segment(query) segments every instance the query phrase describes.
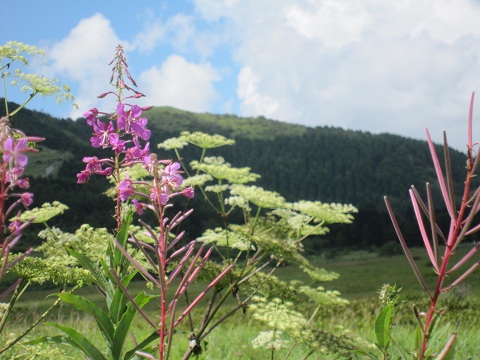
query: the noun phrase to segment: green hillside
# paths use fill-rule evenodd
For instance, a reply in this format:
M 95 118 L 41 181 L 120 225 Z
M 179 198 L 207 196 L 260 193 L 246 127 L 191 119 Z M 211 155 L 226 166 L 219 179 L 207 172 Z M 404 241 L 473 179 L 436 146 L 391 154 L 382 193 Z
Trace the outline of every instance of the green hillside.
M 435 176 L 426 142 L 388 134 L 374 134 L 331 127 L 310 127 L 288 124 L 263 118 L 242 118 L 232 115 L 197 114 L 168 107 L 158 107 L 145 113 L 152 131 L 151 148 L 162 158 L 172 158 L 174 154 L 156 150 L 156 144 L 168 138 L 176 136 L 183 130 L 222 134 L 236 140 L 235 146 L 212 150 L 211 155 L 220 155 L 235 166 L 248 166 L 262 177 L 256 183 L 267 189 L 278 191 L 290 201 L 303 199 L 356 204 L 360 211 L 354 224 L 333 232 L 327 238 L 326 243 L 352 247 L 377 246 L 394 238 L 389 221 L 385 216 L 383 196 L 387 194 L 402 218 L 409 219 L 408 189 L 413 184 L 422 190 L 426 181 L 435 184 Z M 104 180 L 99 179 L 86 185 L 76 185 L 76 174 L 85 167 L 81 160 L 83 156 L 102 155 L 100 151 L 92 149 L 89 142 L 91 130 L 84 120 L 57 119 L 41 112 L 24 110 L 15 117 L 15 125 L 29 134 L 46 137 L 46 141 L 41 144 L 42 152 L 31 155 L 28 171 L 38 204 L 56 199 L 68 205 L 71 210 L 62 220 L 64 229 L 72 230 L 82 223 L 88 222 L 96 226 L 107 226 L 112 220 L 111 213 L 112 205 L 111 200 L 99 194 L 108 186 Z M 462 184 L 464 154 L 452 150 L 451 156 L 457 183 Z M 194 155 L 194 150 L 188 148 L 183 153 L 187 160 Z M 197 224 L 192 232 L 201 231 L 202 223 Z

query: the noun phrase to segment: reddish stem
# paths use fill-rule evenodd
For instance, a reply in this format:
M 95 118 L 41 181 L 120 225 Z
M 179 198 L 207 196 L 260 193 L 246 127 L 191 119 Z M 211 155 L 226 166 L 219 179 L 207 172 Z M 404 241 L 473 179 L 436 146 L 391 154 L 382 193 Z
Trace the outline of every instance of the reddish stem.
M 1 178 L 0 200 L 0 244 L 3 243 L 3 237 L 4 223 L 6 219 L 5 217 L 5 213 L 4 213 L 6 189 L 5 190 L 6 182 L 6 178 L 5 174 L 7 169 L 6 170 L 6 166 L 5 162 L 2 163 Z
M 458 215 L 455 222 L 451 225 L 454 227 L 450 229 L 449 236 L 447 240 L 447 245 L 438 275 L 435 290 L 431 299 L 429 309 L 426 320 L 421 350 L 419 357 L 420 360 L 424 359 L 425 354 L 428 347 L 428 341 L 431 329 L 433 319 L 435 314 L 438 298 L 441 293 L 443 283 L 447 274 L 447 267 L 455 245 L 460 240 L 458 237 L 463 221 L 469 198 L 472 174 L 473 166 L 468 166 L 470 170 L 467 174 L 462 201 Z M 470 165 L 472 165 L 472 159 L 469 157 L 468 161 Z

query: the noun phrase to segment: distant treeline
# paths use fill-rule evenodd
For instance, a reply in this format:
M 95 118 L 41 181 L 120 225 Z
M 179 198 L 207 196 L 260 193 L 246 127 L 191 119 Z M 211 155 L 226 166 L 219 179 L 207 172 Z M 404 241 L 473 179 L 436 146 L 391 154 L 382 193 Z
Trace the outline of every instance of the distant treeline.
M 152 131 L 151 150 L 156 151 L 162 159 L 175 156 L 158 149 L 156 145 L 165 139 L 179 135 L 181 130 L 217 133 L 236 139 L 236 145 L 212 150 L 209 155 L 222 156 L 234 166 L 250 166 L 252 171 L 261 175 L 256 185 L 279 192 L 289 201 L 304 199 L 326 202 L 351 203 L 358 207 L 359 211 L 353 224 L 332 228 L 331 233 L 306 246 L 309 251 L 321 251 L 327 248 L 338 247 L 354 249 L 361 248 L 377 248 L 396 238 L 384 206 L 383 196 L 388 195 L 404 227 L 405 235 L 412 245 L 421 243 L 409 202 L 408 189 L 413 184 L 422 192 L 426 182 L 432 183 L 437 194 L 436 203 L 441 205 L 435 174 L 426 142 L 411 139 L 389 134 L 374 135 L 369 133 L 330 127 L 319 127 L 313 128 L 287 124 L 263 118 L 242 118 L 231 115 L 196 114 L 166 107 L 153 109 L 148 113 L 149 127 Z M 13 124 L 28 134 L 45 137 L 46 141 L 41 146 L 72 157 L 65 156 L 57 172 L 53 176 L 42 177 L 42 173 L 31 173 L 31 189 L 35 194 L 36 206 L 48 201 L 58 200 L 68 205 L 70 210 L 51 224 L 67 231 L 73 231 L 85 222 L 98 227 L 112 227 L 113 201 L 102 194 L 109 186 L 104 179 L 95 178 L 83 185 L 76 184 L 76 174 L 85 167 L 81 160 L 85 156 L 102 156 L 102 152 L 94 149 L 90 145 L 91 129 L 84 120 L 58 119 L 41 112 L 25 110 L 15 116 Z M 200 198 L 191 203 L 195 211 L 189 222 L 189 232 L 192 237 L 198 236 L 206 227 L 215 226 L 214 216 L 202 203 Z M 461 187 L 464 174 L 465 154 L 452 150 L 451 155 L 454 171 L 455 180 Z M 186 160 L 191 160 L 198 156 L 198 150 L 187 147 L 181 151 Z M 4 114 L 4 104 L 0 101 L 0 113 Z M 45 169 L 49 164 L 48 160 L 42 159 Z M 438 147 L 439 155 L 443 153 L 442 148 Z

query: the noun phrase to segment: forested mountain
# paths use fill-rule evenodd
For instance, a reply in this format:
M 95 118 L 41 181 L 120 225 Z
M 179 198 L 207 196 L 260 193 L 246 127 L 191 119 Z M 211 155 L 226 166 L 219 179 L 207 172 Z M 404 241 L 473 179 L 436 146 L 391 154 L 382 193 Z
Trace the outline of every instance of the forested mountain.
M 263 118 L 242 118 L 232 115 L 197 114 L 168 107 L 159 107 L 145 113 L 152 131 L 151 149 L 156 151 L 156 144 L 168 138 L 176 136 L 183 130 L 222 134 L 236 140 L 236 145 L 212 150 L 210 155 L 220 155 L 235 166 L 248 166 L 262 177 L 256 183 L 266 189 L 278 191 L 290 201 L 302 199 L 355 204 L 360 211 L 354 224 L 335 229 L 321 244 L 355 247 L 378 246 L 394 238 L 390 222 L 384 210 L 383 195 L 388 195 L 401 218 L 411 219 L 409 204 L 408 189 L 413 184 L 422 190 L 426 181 L 435 184 L 435 175 L 426 142 L 388 134 L 375 135 L 365 132 L 353 131 L 330 127 L 309 127 L 288 124 Z M 33 191 L 38 205 L 46 201 L 60 200 L 71 208 L 68 214 L 57 220 L 62 228 L 72 231 L 82 223 L 89 223 L 96 226 L 108 226 L 112 224 L 112 201 L 101 193 L 108 185 L 101 178 L 83 185 L 76 184 L 76 174 L 83 169 L 82 157 L 101 154 L 90 147 L 91 129 L 84 120 L 57 119 L 41 112 L 24 110 L 14 117 L 15 126 L 32 135 L 45 137 L 46 141 L 41 144 L 42 152 L 31 156 L 29 167 Z M 451 155 L 457 182 L 461 185 L 464 172 L 465 155 L 452 150 Z M 169 158 L 175 155 L 158 150 L 159 158 Z M 201 231 L 203 219 L 194 226 L 193 233 Z M 411 223 L 407 223 L 407 234 L 416 235 Z M 185 158 L 194 155 L 188 149 Z M 0 106 L 0 113 L 4 113 L 3 101 Z

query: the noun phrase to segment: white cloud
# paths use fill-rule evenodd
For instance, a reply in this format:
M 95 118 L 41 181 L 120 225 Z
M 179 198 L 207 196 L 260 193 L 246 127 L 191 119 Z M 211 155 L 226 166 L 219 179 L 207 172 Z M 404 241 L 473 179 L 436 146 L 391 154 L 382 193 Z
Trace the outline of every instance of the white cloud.
M 317 6 L 311 4 L 307 7 L 303 7 L 297 4 L 287 8 L 286 12 L 287 24 L 291 26 L 297 31 L 308 39 L 320 39 L 327 46 L 335 48 L 340 48 L 353 42 L 359 42 L 362 38 L 363 32 L 369 23 L 369 17 L 366 8 L 356 1 L 345 2 L 333 0 L 321 1 Z
M 258 92 L 257 86 L 259 81 L 258 77 L 254 75 L 252 69 L 249 67 L 242 68 L 238 77 L 238 84 L 239 82 L 237 93 L 239 98 L 242 102 L 242 109 L 244 112 L 269 116 L 275 112 L 279 105 L 277 101 Z
M 192 17 L 182 13 L 180 13 L 171 17 L 164 22 L 157 18 L 151 16 L 145 23 L 143 30 L 137 34 L 129 47 L 129 50 L 138 50 L 142 52 L 151 52 L 159 45 L 163 43 L 172 45 L 174 48 L 181 49 L 186 45 L 193 36 L 195 32 L 195 28 Z
M 285 121 L 310 125 L 331 125 L 377 132 L 395 132 L 403 135 L 424 138 L 423 126 L 446 128 L 455 136 L 451 143 L 463 149 L 464 138 L 457 137 L 463 130 L 471 91 L 480 87 L 480 29 L 477 25 L 480 14 L 480 4 L 468 0 L 450 1 L 409 0 L 394 2 L 379 0 L 367 0 L 360 2 L 353 0 L 298 1 L 284 0 L 246 0 L 239 2 L 220 2 L 212 0 L 195 0 L 197 13 L 210 23 L 223 24 L 235 60 L 239 67 L 237 92 L 243 115 L 264 115 Z
M 194 0 L 197 12 L 204 18 L 209 21 L 215 21 L 228 14 L 229 10 L 234 8 L 234 6 L 240 4 L 239 0 L 226 0 L 222 1 L 214 0 Z
M 186 110 L 200 112 L 210 111 L 210 106 L 212 101 L 216 100 L 218 95 L 215 90 L 212 83 L 219 80 L 219 76 L 213 67 L 209 64 L 198 64 L 189 62 L 184 58 L 178 55 L 171 55 L 165 61 L 160 68 L 155 66 L 141 73 L 137 82 L 140 88 L 147 98 L 143 100 L 145 104 L 156 105 L 166 105 L 180 108 Z
M 80 85 L 75 97 L 75 101 L 80 109 L 75 111 L 69 116 L 76 118 L 89 108 L 96 106 L 97 102 L 96 96 L 106 91 L 110 75 L 110 69 L 108 65 L 112 58 L 115 50 L 115 46 L 120 42 L 107 18 L 100 14 L 96 14 L 91 17 L 83 19 L 70 32 L 66 37 L 47 50 L 51 64 L 46 71 L 57 76 L 65 76 L 66 82 L 75 81 Z

